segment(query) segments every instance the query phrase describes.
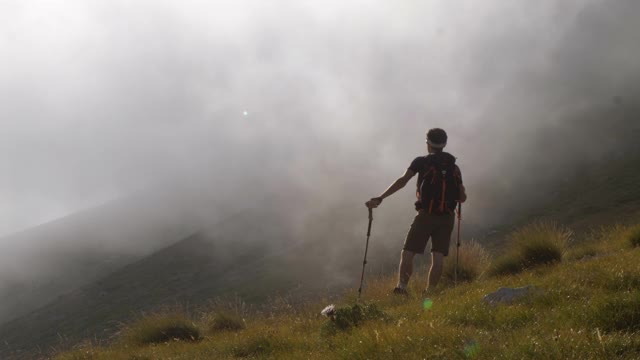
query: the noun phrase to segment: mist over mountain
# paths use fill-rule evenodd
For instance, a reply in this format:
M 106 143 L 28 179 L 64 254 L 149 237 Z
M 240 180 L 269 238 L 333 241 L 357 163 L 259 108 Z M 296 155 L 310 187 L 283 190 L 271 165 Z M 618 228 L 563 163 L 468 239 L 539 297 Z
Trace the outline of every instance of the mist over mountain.
M 129 263 L 177 241 L 190 234 L 200 227 L 190 215 L 190 211 L 179 203 L 155 193 L 153 198 L 137 196 L 80 212 L 74 215 L 18 233 L 5 237 L 3 241 L 12 246 L 2 253 L 0 265 L 0 322 L 23 315 L 61 295 L 80 286 L 96 280 Z M 220 214 L 211 212 L 211 222 Z

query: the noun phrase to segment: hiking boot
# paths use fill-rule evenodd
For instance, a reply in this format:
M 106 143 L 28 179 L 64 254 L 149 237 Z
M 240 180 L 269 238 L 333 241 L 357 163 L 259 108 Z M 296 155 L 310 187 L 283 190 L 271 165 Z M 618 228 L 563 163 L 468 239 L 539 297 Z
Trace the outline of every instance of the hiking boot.
M 393 289 L 393 294 L 407 296 L 408 294 L 407 290 L 402 288 L 397 287 Z

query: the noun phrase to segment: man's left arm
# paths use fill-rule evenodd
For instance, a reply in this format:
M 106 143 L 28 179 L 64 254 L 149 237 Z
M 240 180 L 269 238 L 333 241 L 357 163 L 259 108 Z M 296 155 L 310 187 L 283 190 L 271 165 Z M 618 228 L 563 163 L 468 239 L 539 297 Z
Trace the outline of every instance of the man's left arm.
M 408 182 L 416 173 L 409 167 L 402 176 L 395 181 L 377 198 L 373 198 L 364 204 L 369 208 L 374 208 L 378 207 L 381 203 L 383 199 L 393 194 L 404 187 Z

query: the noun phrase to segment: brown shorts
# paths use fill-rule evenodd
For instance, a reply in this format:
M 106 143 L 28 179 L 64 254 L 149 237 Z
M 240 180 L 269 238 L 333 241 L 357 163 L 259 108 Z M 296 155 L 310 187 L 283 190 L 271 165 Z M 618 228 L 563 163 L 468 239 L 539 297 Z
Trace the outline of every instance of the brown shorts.
M 421 209 L 415 217 L 406 237 L 403 249 L 414 253 L 424 254 L 425 248 L 430 237 L 432 242 L 431 252 L 438 252 L 447 257 L 449 249 L 451 234 L 454 228 L 455 218 L 454 214 L 440 215 L 435 215 L 429 214 L 425 211 Z

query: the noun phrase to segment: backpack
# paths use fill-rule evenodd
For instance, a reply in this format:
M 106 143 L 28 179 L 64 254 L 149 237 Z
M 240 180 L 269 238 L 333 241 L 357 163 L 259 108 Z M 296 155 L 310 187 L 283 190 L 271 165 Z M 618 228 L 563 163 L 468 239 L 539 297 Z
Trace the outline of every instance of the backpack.
M 455 164 L 456 158 L 448 153 L 442 152 L 426 156 L 423 169 L 420 172 L 418 177 L 416 195 L 418 200 L 416 203 L 416 210 L 422 209 L 427 210 L 429 214 L 434 214 L 439 215 L 453 213 L 460 198 L 460 188 L 461 178 L 459 170 Z

